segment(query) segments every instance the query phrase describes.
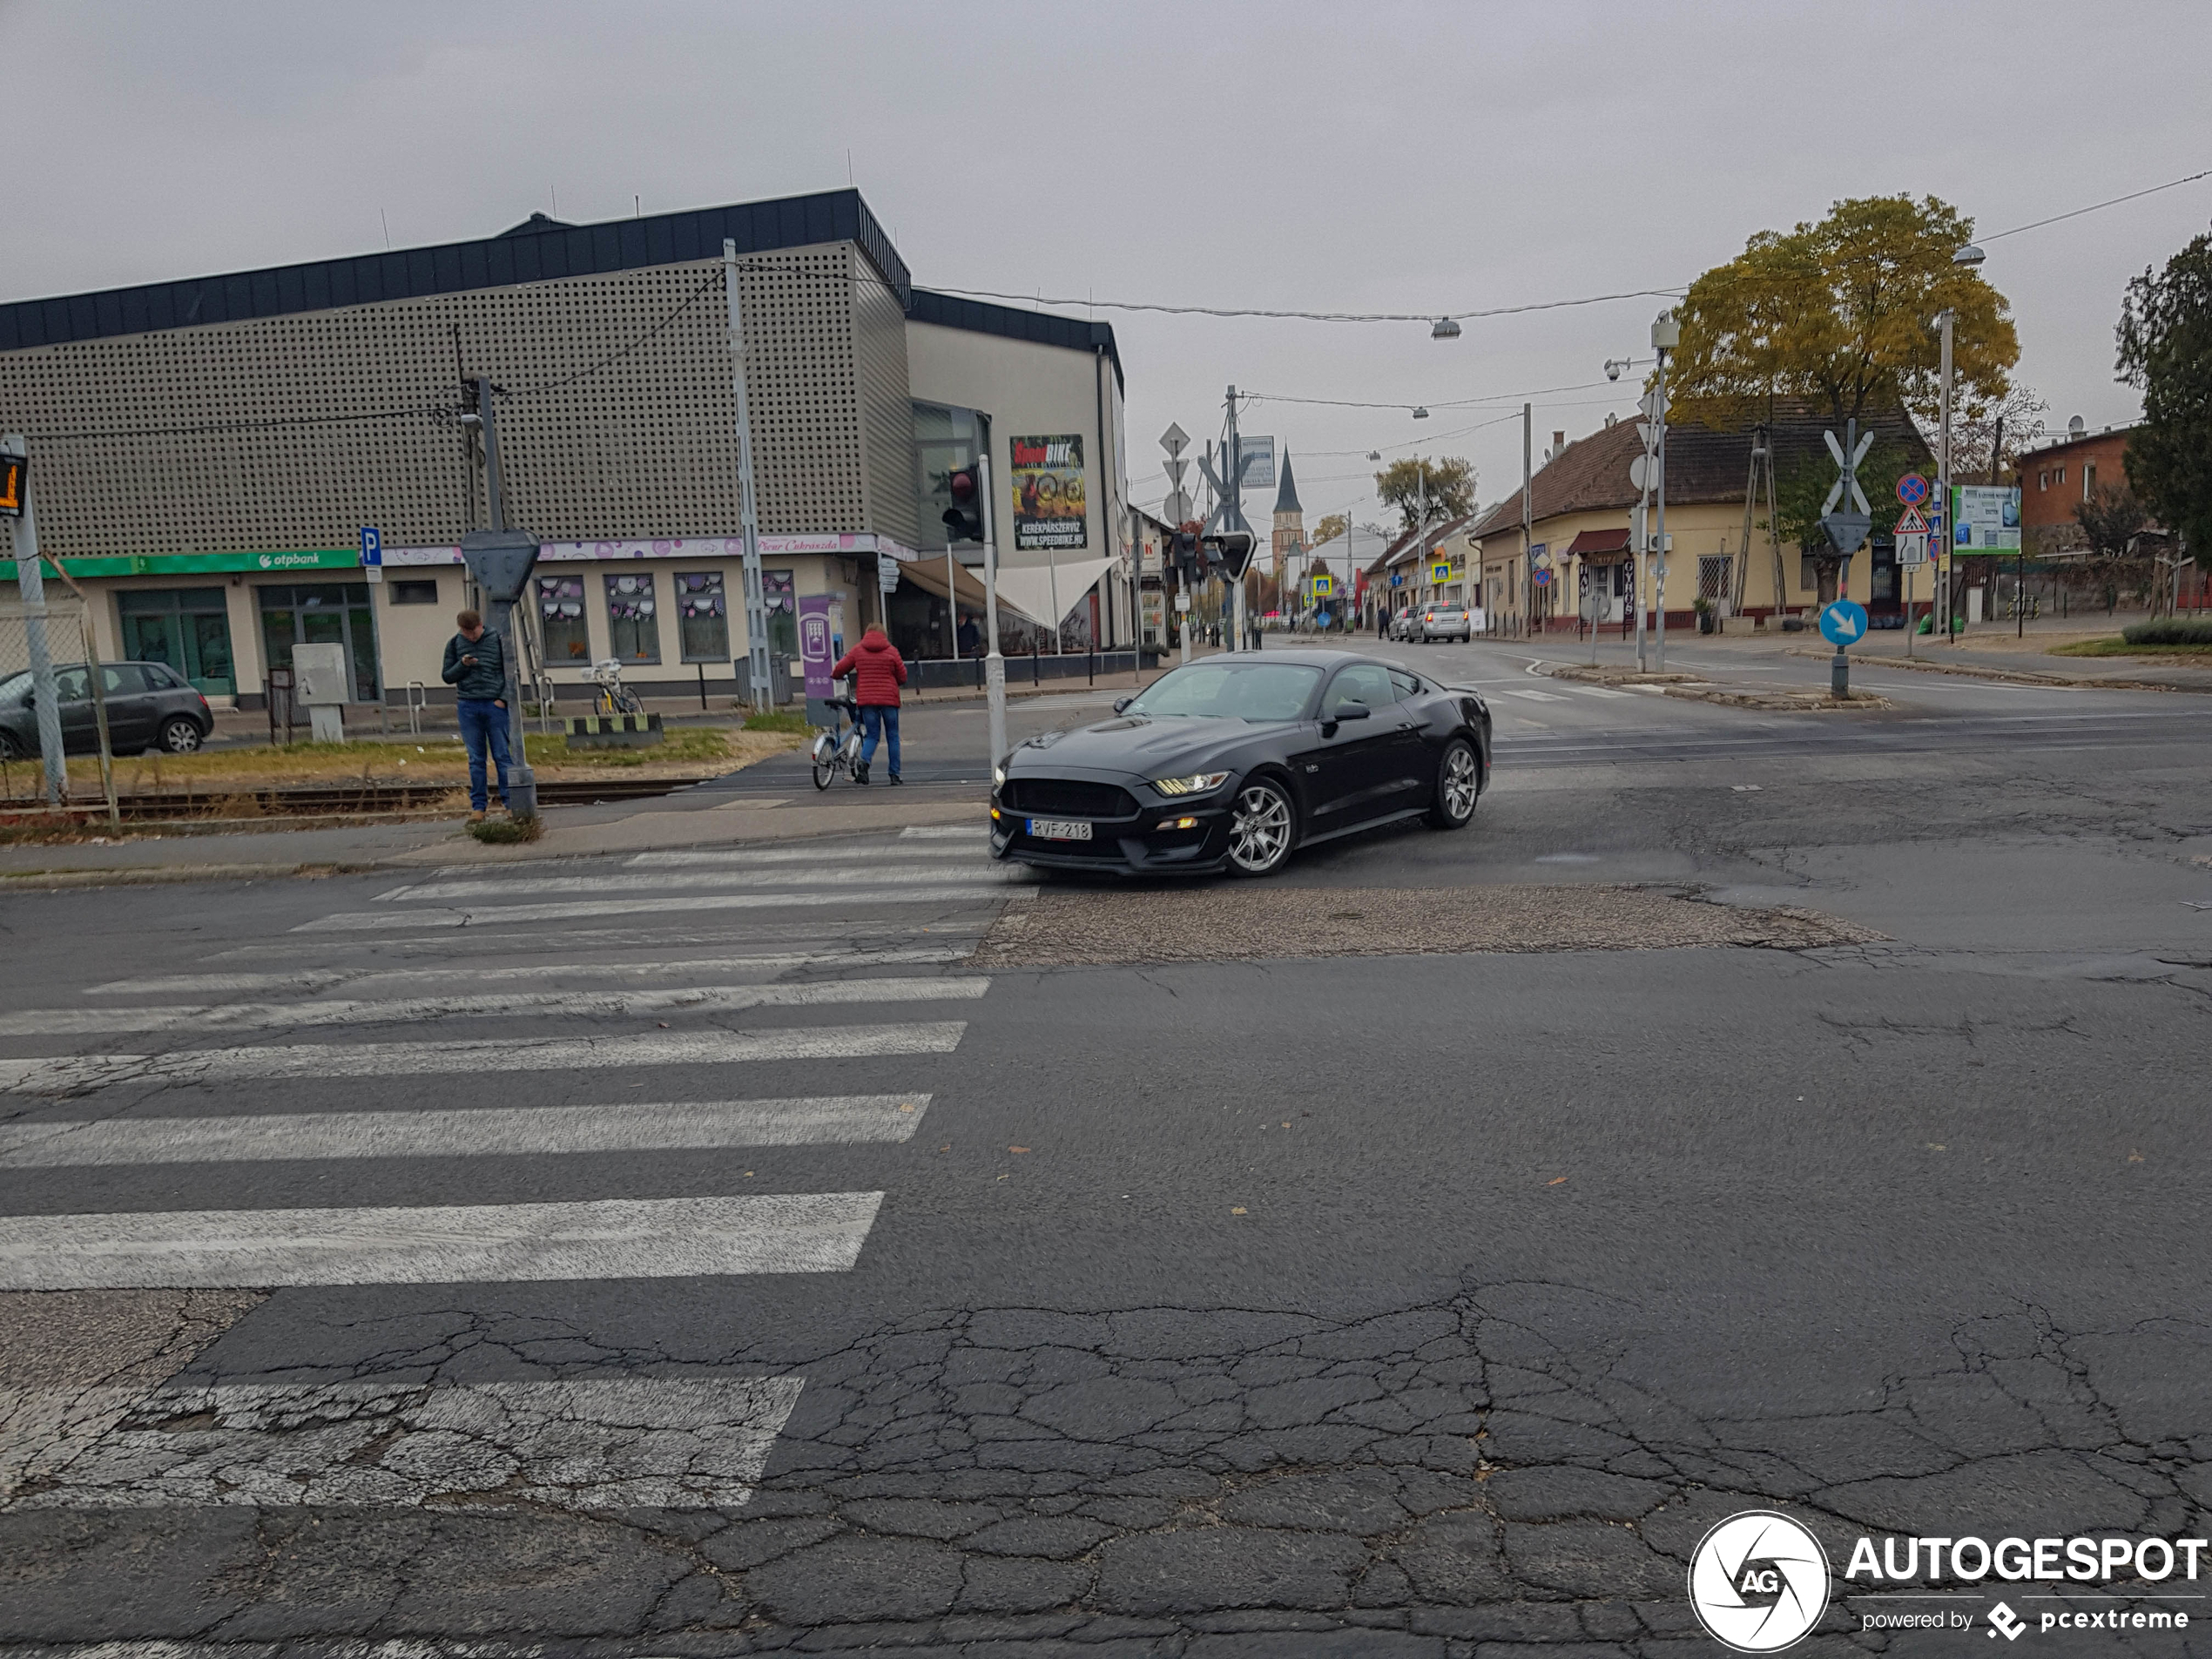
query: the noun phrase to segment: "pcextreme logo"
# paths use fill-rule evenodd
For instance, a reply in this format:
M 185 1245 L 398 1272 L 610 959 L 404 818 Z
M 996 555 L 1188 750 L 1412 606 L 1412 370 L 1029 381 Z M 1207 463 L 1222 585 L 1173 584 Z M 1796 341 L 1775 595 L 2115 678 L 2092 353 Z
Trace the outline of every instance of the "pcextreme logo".
M 1776 1512 L 1754 1510 L 1730 1516 L 1707 1532 L 1690 1559 L 1688 1589 L 1693 1608 L 1708 1634 L 1733 1650 L 1751 1654 L 1774 1653 L 1792 1645 L 1811 1632 L 1828 1605 L 1831 1578 L 1828 1559 L 1818 1540 L 1801 1522 Z

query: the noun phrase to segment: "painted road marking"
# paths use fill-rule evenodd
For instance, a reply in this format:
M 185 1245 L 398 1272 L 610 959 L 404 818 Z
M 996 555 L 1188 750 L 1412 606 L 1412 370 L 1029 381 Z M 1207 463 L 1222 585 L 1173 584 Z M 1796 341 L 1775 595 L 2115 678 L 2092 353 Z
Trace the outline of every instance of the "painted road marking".
M 235 1287 L 570 1280 L 850 1271 L 881 1204 L 880 1191 L 453 1206 L 109 1213 L 0 1217 L 0 1289 L 32 1291 L 164 1287 Z
M 988 977 L 961 976 L 939 978 L 860 978 L 808 983 L 642 989 L 630 988 L 545 993 L 512 992 L 398 999 L 132 1008 L 79 1008 L 21 1010 L 0 1016 L 0 1036 L 51 1036 L 189 1028 L 265 1029 L 355 1024 L 415 1024 L 444 1019 L 517 1016 L 620 1018 L 671 1012 L 728 1012 L 759 1007 L 840 1006 L 980 998 L 990 988 Z
M 1546 702 L 1568 700 L 1557 694 L 1521 688 L 1506 687 L 1501 689 L 1501 694 L 1527 700 Z
M 431 881 L 397 887 L 374 895 L 375 901 L 390 902 L 493 897 L 513 894 L 579 894 L 626 892 L 663 893 L 685 888 L 711 889 L 753 887 L 805 887 L 851 885 L 856 878 L 852 871 L 798 869 L 767 871 L 731 869 L 659 874 L 516 877 Z M 993 868 L 873 869 L 861 878 L 873 885 L 1010 883 L 1032 880 L 1026 871 Z
M 907 846 L 885 844 L 867 846 L 683 850 L 642 853 L 624 861 L 625 867 L 747 867 L 780 865 L 812 866 L 829 862 L 962 859 L 979 860 L 980 848 L 965 846 L 939 845 Z
M 988 826 L 972 826 L 961 825 L 911 826 L 900 830 L 898 839 L 901 840 L 960 840 L 980 841 L 988 839 Z
M 631 1377 L 441 1386 L 401 1380 L 0 1391 L 0 1509 L 464 1505 L 474 1514 L 489 1505 L 584 1510 L 735 1508 L 745 1503 L 804 1386 L 800 1377 Z
M 1561 682 L 1566 688 L 1583 696 L 1602 698 L 1624 698 L 1629 696 L 1629 692 L 1602 686 Z
M 749 1032 L 674 1031 L 624 1037 L 455 1040 L 408 1043 L 310 1044 L 187 1050 L 156 1055 L 124 1054 L 0 1060 L 0 1089 L 19 1093 L 63 1094 L 125 1083 L 188 1084 L 297 1078 L 456 1075 L 481 1069 L 544 1071 L 649 1066 L 714 1065 L 795 1059 L 825 1059 L 952 1052 L 966 1028 L 961 1021 L 826 1026 Z
M 680 897 L 611 899 L 454 909 L 395 909 L 373 913 L 338 913 L 293 927 L 292 933 L 445 927 L 486 927 L 496 925 L 718 910 L 839 907 L 864 910 L 885 905 L 1017 900 L 1035 896 L 1035 886 L 1011 885 L 855 888 L 836 891 L 693 894 Z
M 931 1095 L 918 1093 L 709 1102 L 647 1103 L 442 1110 L 394 1110 L 27 1122 L 0 1124 L 0 1169 L 178 1163 L 594 1153 L 732 1147 L 897 1142 L 909 1140 L 927 1110 Z
M 587 975 L 597 979 L 647 979 L 711 973 L 769 972 L 813 966 L 865 967 L 960 962 L 972 954 L 972 948 L 946 946 L 881 950 L 787 952 L 637 962 L 590 961 L 459 968 L 448 964 L 281 973 L 181 974 L 119 980 L 90 987 L 87 995 L 203 995 L 233 991 L 291 991 L 307 995 L 342 985 L 360 986 L 374 982 L 462 980 L 467 982 L 531 981 Z

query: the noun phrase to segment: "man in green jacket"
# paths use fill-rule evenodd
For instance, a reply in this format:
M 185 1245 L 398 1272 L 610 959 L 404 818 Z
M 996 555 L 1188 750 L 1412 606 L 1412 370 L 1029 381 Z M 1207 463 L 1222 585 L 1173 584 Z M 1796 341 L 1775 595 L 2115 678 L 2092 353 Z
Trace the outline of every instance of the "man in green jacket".
M 459 631 L 448 642 L 443 658 L 442 679 L 455 688 L 460 728 L 469 757 L 470 822 L 483 821 L 487 809 L 487 748 L 496 765 L 500 797 L 504 806 L 509 764 L 506 666 L 502 637 L 485 630 L 480 613 L 466 609 L 455 617 Z

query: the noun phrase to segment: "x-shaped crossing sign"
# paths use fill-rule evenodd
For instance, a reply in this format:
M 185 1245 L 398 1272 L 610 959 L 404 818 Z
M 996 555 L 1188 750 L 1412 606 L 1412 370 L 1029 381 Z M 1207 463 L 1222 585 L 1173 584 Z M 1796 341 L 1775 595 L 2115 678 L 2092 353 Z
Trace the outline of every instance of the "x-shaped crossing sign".
M 1839 469 L 1839 475 L 1824 502 L 1821 513 L 1824 516 L 1836 509 L 1848 487 L 1854 509 L 1858 513 L 1871 515 L 1871 507 L 1856 478 L 1856 469 L 1863 463 L 1873 443 L 1875 435 L 1871 431 L 1859 435 L 1855 448 L 1847 460 L 1844 445 L 1832 431 L 1824 431 L 1824 435 L 1828 448 Z

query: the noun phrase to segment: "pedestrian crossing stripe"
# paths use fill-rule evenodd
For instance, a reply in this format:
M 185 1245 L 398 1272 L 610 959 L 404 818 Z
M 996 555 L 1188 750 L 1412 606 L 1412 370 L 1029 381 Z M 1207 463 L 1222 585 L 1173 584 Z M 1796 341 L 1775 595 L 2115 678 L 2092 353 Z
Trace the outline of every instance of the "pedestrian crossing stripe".
M 638 853 L 623 861 L 626 868 L 657 868 L 730 867 L 818 866 L 827 863 L 966 860 L 980 867 L 984 863 L 981 847 L 963 845 L 891 845 L 857 846 L 738 847 L 658 851 Z M 477 870 L 462 867 L 436 871 L 437 877 L 479 873 Z
M 497 877 L 426 882 L 394 888 L 374 895 L 376 902 L 420 901 L 529 894 L 645 892 L 757 887 L 801 887 L 853 885 L 855 873 L 846 869 L 804 869 L 763 871 L 721 869 L 629 875 Z M 1026 871 L 983 865 L 970 868 L 872 869 L 863 878 L 870 886 L 974 885 L 1033 880 Z
M 724 1101 L 596 1103 L 588 1105 L 249 1114 L 176 1117 L 17 1120 L 0 1125 L 0 1169 L 368 1158 L 595 1154 L 761 1146 L 904 1142 L 913 1136 L 932 1099 L 928 1093 Z
M 540 992 L 499 992 L 407 999 L 31 1009 L 0 1015 L 0 1036 L 51 1036 L 172 1029 L 261 1029 L 361 1024 L 417 1024 L 442 1020 L 504 1017 L 634 1017 L 666 1013 L 729 1012 L 764 1007 L 808 1007 L 980 999 L 990 988 L 988 977 L 955 976 L 934 978 L 862 978 L 799 983 Z
M 1502 694 L 1527 700 L 1548 702 L 1567 700 L 1554 693 L 1520 688 L 1507 687 L 1501 689 Z
M 851 1058 L 953 1052 L 966 1027 L 956 1021 L 777 1028 L 749 1032 L 674 1031 L 618 1037 L 495 1038 L 434 1042 L 307 1044 L 0 1060 L 0 1089 L 23 1094 L 66 1094 L 125 1084 L 187 1085 L 289 1079 L 456 1075 L 481 1070 L 553 1071 Z
M 498 1204 L 0 1216 L 0 1290 L 39 1291 L 170 1287 L 270 1288 L 309 1285 L 553 1281 L 850 1271 L 884 1195 L 867 1191 Z
M 296 926 L 291 932 L 360 931 L 415 928 L 484 928 L 496 925 L 674 913 L 691 914 L 718 910 L 840 907 L 864 910 L 892 905 L 1017 900 L 1035 896 L 1035 886 L 995 882 L 991 885 L 851 887 L 842 890 L 760 893 L 708 893 L 666 898 L 622 898 L 502 906 L 464 909 L 414 910 L 398 907 L 381 912 L 336 914 Z

